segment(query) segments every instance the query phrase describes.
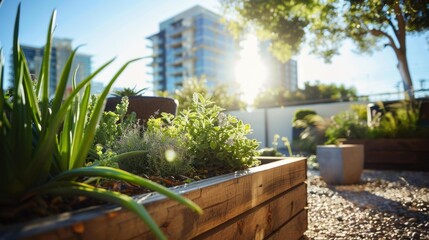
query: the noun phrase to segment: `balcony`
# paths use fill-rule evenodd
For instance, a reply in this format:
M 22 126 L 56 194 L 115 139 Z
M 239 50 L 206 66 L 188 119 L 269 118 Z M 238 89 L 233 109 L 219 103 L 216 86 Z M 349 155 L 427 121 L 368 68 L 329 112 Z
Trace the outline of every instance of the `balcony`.
M 183 76 L 185 69 L 183 66 L 178 67 L 170 68 L 170 75 L 177 77 L 178 76 Z
M 183 64 L 184 61 L 190 60 L 195 58 L 196 57 L 192 54 L 186 53 L 182 54 L 181 54 L 175 57 L 171 62 L 172 62 L 171 65 L 174 66 L 175 66 Z
M 154 49 L 153 51 L 153 55 L 151 56 L 156 57 L 157 57 L 163 54 L 164 51 L 161 49 Z
M 184 32 L 190 30 L 194 29 L 192 28 L 194 27 L 190 25 L 188 26 L 184 26 L 186 25 L 175 28 L 170 31 L 169 32 L 168 38 L 169 37 L 173 37 L 173 38 L 178 36 Z
M 160 65 L 164 62 L 162 58 L 154 58 L 154 60 L 147 64 L 146 65 L 146 66 L 151 67 L 155 67 Z
M 180 38 L 172 38 L 168 41 L 169 45 L 169 47 L 174 48 L 181 47 L 183 43 L 186 40 L 182 37 L 178 37 Z
M 150 44 L 146 45 L 147 48 L 150 48 L 161 47 L 164 42 L 164 41 L 160 39 L 158 40 L 152 40 Z

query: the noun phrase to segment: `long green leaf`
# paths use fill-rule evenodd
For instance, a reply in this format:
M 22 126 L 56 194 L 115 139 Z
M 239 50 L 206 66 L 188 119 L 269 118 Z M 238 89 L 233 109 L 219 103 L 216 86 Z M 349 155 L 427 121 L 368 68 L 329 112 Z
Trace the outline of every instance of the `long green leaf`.
M 48 194 L 66 196 L 68 195 L 71 196 L 81 195 L 91 197 L 113 203 L 117 204 L 135 213 L 144 221 L 151 231 L 155 234 L 158 239 L 167 239 L 158 226 L 143 206 L 139 204 L 130 197 L 126 195 L 91 186 L 83 183 L 73 182 L 57 182 L 55 183 L 49 184 L 44 188 L 38 190 L 36 194 Z
M 26 100 L 26 91 L 24 90 L 23 77 L 23 62 L 19 60 L 19 72 L 16 89 L 17 89 L 13 98 L 13 107 L 11 119 L 11 124 L 12 126 L 5 139 L 9 141 L 10 158 L 5 159 L 13 170 L 10 174 L 15 174 L 21 170 L 27 170 L 28 166 L 27 163 L 31 161 L 32 149 L 32 125 L 30 109 Z M 16 192 L 23 191 L 25 189 L 18 189 L 19 186 L 25 188 L 25 186 L 29 187 L 38 182 L 39 178 L 36 176 L 30 179 L 26 176 L 18 173 L 15 177 L 17 185 L 13 187 L 17 187 Z
M 3 134 L 4 121 L 6 117 L 3 110 L 4 109 L 5 101 L 5 96 L 3 91 L 4 79 L 4 63 L 3 52 L 3 48 L 0 48 L 0 115 L 0 134 Z
M 75 163 L 73 168 L 77 168 L 83 166 L 89 150 L 92 144 L 94 138 L 97 125 L 102 114 L 104 110 L 105 100 L 110 91 L 110 90 L 114 83 L 127 66 L 133 62 L 140 60 L 142 58 L 140 58 L 129 61 L 122 66 L 107 85 L 99 97 L 90 117 L 89 122 L 86 128 L 84 133 L 83 140 L 81 143 L 79 148 L 80 150 L 77 154 L 76 158 L 74 158 Z
M 40 131 L 41 127 L 40 122 L 41 121 L 40 116 L 40 111 L 36 94 L 35 94 L 32 80 L 31 76 L 25 56 L 22 50 L 20 51 L 21 55 L 20 61 L 22 61 L 24 66 L 23 71 L 22 73 L 24 78 L 23 78 L 27 95 L 27 101 L 31 108 L 33 120 L 38 130 Z M 20 46 L 19 49 L 21 49 Z
M 57 133 L 59 128 L 63 122 L 65 116 L 68 110 L 68 107 L 73 103 L 74 99 L 81 89 L 87 85 L 94 77 L 111 63 L 115 59 L 112 59 L 103 65 L 79 84 L 63 103 L 57 113 L 49 119 L 51 122 L 48 129 L 44 133 L 40 138 L 39 142 L 44 143 L 38 145 L 33 152 L 33 161 L 28 164 L 32 166 L 27 169 L 29 170 L 22 173 L 30 178 L 34 178 L 34 175 L 39 175 L 48 174 L 52 161 L 51 162 L 53 152 L 52 147 L 55 142 Z
M 57 113 L 63 101 L 64 96 L 66 89 L 68 80 L 71 70 L 74 57 L 78 49 L 77 47 L 75 50 L 73 50 L 68 59 L 65 65 L 61 74 L 61 76 L 56 89 L 51 110 L 53 114 Z
M 43 119 L 47 118 L 49 109 L 48 110 L 49 100 L 49 83 L 50 75 L 49 77 L 50 67 L 51 54 L 52 42 L 52 35 L 54 30 L 56 15 L 56 10 L 54 10 L 51 16 L 46 39 L 46 43 L 44 49 L 44 53 L 40 72 L 38 80 L 37 89 L 37 94 L 40 94 L 41 90 L 42 117 Z
M 53 178 L 51 182 L 54 182 L 62 180 L 73 179 L 80 176 L 93 177 L 103 177 L 113 179 L 121 180 L 132 183 L 142 186 L 166 196 L 169 198 L 179 202 L 180 203 L 185 205 L 195 211 L 199 213 L 203 212 L 201 208 L 192 201 L 177 194 L 173 192 L 167 188 L 161 185 L 151 181 L 127 172 L 122 170 L 108 167 L 97 167 L 87 167 L 74 169 L 60 174 Z
M 73 119 L 73 110 L 74 110 L 73 106 L 70 106 L 68 111 L 65 117 L 61 132 L 59 134 L 59 141 L 58 143 L 59 147 L 60 157 L 53 160 L 59 163 L 57 164 L 60 168 L 60 172 L 65 171 L 69 168 L 68 167 L 70 160 L 70 155 L 72 140 L 73 124 L 74 126 Z M 59 172 L 54 173 L 58 175 Z
M 20 75 L 19 62 L 20 53 L 19 44 L 19 27 L 20 19 L 21 3 L 19 3 L 17 12 L 15 20 L 14 32 L 13 39 L 13 58 L 14 78 L 14 90 L 15 94 L 17 92 L 19 75 Z
M 82 136 L 84 136 L 85 127 L 87 118 L 88 107 L 89 103 L 91 90 L 91 86 L 89 84 L 86 89 L 82 98 L 80 106 L 76 106 L 81 110 L 77 111 L 80 113 L 76 117 L 76 121 L 73 133 L 73 145 L 71 146 L 71 150 L 70 155 L 71 161 L 69 164 L 68 169 L 72 169 L 76 165 L 76 161 L 79 161 L 75 158 L 78 156 L 79 151 L 81 151 L 80 147 L 83 141 Z M 82 165 L 83 167 L 83 162 Z

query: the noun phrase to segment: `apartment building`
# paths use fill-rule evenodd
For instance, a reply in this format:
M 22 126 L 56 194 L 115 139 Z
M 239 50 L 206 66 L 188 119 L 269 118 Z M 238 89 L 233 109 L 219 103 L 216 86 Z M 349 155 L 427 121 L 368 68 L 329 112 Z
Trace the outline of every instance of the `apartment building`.
M 297 90 L 298 88 L 297 61 L 292 59 L 284 63 L 275 58 L 269 50 L 269 46 L 270 42 L 266 41 L 259 44 L 261 59 L 264 63 L 266 67 L 267 75 L 267 80 L 266 87 L 273 88 L 282 87 L 292 92 Z
M 49 91 L 51 95 L 54 93 L 64 67 L 72 51 L 72 40 L 64 38 L 54 38 L 52 42 L 50 65 L 50 70 L 49 68 L 50 76 Z M 71 89 L 71 80 L 75 70 L 77 69 L 76 78 L 76 82 L 78 83 L 91 74 L 91 56 L 89 55 L 77 53 L 73 62 L 72 71 L 69 76 L 69 81 L 67 87 L 69 92 Z M 30 74 L 31 72 L 36 80 L 40 73 L 40 68 L 42 63 L 44 51 L 44 47 L 38 47 L 23 45 L 21 45 L 22 50 L 26 58 L 29 68 Z M 11 80 L 13 80 L 14 74 L 12 68 L 11 75 Z
M 167 91 L 172 92 L 181 87 L 184 80 L 191 77 L 206 78 L 209 87 L 221 83 L 230 84 L 234 82 L 234 68 L 238 53 L 238 46 L 226 28 L 221 22 L 221 16 L 209 10 L 197 5 L 183 12 L 160 23 L 159 27 L 160 31 L 157 33 L 148 37 L 151 43 L 151 47 L 153 51 L 153 60 L 150 64 L 153 70 L 154 91 Z

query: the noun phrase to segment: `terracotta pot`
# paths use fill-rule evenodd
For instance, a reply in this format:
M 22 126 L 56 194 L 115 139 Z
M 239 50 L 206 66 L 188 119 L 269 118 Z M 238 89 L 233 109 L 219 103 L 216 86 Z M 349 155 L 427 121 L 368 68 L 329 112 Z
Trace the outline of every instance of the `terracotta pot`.
M 178 103 L 174 99 L 170 98 L 161 97 L 139 96 L 130 96 L 129 99 L 129 104 L 127 114 L 134 112 L 136 113 L 138 119 L 141 119 L 141 123 L 145 124 L 149 118 L 153 116 L 155 117 L 159 116 L 163 112 L 172 114 L 176 116 Z M 105 111 L 113 111 L 116 109 L 116 105 L 121 102 L 121 97 L 112 97 L 107 99 L 106 105 L 105 107 Z

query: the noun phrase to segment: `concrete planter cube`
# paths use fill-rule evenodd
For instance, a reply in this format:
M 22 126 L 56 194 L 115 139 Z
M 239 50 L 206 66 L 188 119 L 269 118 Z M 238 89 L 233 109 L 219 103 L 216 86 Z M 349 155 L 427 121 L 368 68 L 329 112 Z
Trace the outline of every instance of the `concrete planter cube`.
M 364 163 L 364 145 L 342 144 L 344 145 L 325 145 L 317 146 L 317 159 L 319 163 L 320 167 L 320 173 L 322 177 L 327 183 L 332 184 L 354 184 L 359 182 L 361 174 L 363 169 Z

